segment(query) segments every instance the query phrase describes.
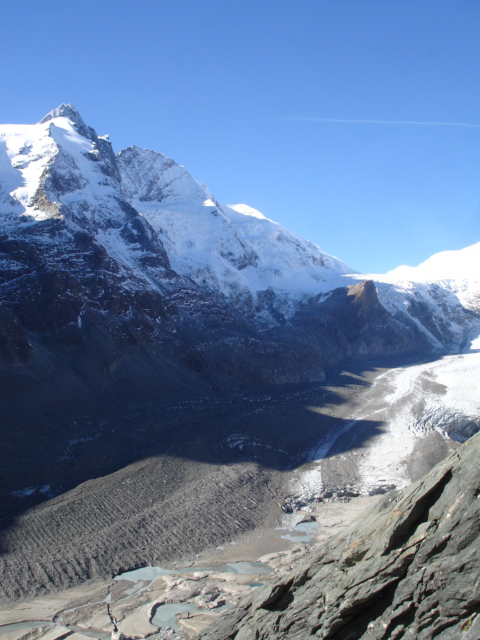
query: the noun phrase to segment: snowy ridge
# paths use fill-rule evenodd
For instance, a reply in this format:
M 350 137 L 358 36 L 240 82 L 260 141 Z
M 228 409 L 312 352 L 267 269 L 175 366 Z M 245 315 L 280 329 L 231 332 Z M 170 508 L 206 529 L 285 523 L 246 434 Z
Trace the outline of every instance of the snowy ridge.
M 285 316 L 292 314 L 302 299 L 352 282 L 346 275 L 354 271 L 344 263 L 322 252 L 319 248 L 295 235 L 247 205 L 221 205 L 205 186 L 196 181 L 185 168 L 161 153 L 130 147 L 114 156 L 108 137 L 98 137 L 71 105 L 62 105 L 48 114 L 36 125 L 8 125 L 0 127 L 0 225 L 13 234 L 20 232 L 19 221 L 38 223 L 52 219 L 61 220 L 63 232 L 72 234 L 80 230 L 88 232 L 115 262 L 127 288 L 134 286 L 131 277 L 158 288 L 159 277 L 145 269 L 144 258 L 167 251 L 170 266 L 180 275 L 189 278 L 202 288 L 221 294 L 245 313 L 261 316 L 264 312 L 264 297 Z M 42 242 L 50 242 L 45 235 Z
M 379 278 L 382 282 L 396 285 L 406 290 L 411 288 L 411 283 L 415 283 L 417 288 L 426 287 L 444 291 L 450 298 L 452 304 L 456 304 L 468 309 L 478 309 L 480 301 L 480 242 L 460 250 L 454 251 L 446 251 L 436 254 L 416 267 L 401 266 Z
M 337 259 L 322 252 L 319 248 L 300 238 L 246 205 L 221 205 L 206 188 L 191 177 L 187 170 L 162 154 L 133 147 L 117 154 L 122 178 L 122 192 L 136 210 L 144 216 L 159 235 L 167 251 L 173 268 L 179 273 L 190 277 L 202 286 L 218 289 L 229 298 L 255 296 L 261 291 L 272 290 L 281 298 L 297 299 L 350 283 L 344 276 L 355 271 Z
M 428 338 L 434 348 L 443 348 L 448 344 L 454 349 L 459 349 L 466 328 L 476 326 L 480 309 L 480 242 L 462 250 L 441 252 L 433 256 L 417 267 L 402 266 L 385 274 L 354 274 L 351 278 L 360 279 L 370 279 L 375 282 L 380 302 L 394 316 L 407 315 Z
M 444 280 L 454 280 L 459 281 L 475 279 L 478 283 L 480 279 L 480 242 L 463 249 L 455 251 L 446 251 L 438 253 L 432 256 L 427 260 L 416 267 L 401 266 L 387 273 L 385 277 L 394 281 L 403 280 L 409 280 L 419 282 L 428 282 Z

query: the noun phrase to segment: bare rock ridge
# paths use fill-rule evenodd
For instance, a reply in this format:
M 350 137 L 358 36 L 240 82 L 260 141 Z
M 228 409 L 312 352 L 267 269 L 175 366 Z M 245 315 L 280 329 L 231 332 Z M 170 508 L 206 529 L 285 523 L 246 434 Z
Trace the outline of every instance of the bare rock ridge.
M 371 510 L 352 523 L 346 531 L 331 540 L 322 551 L 310 556 L 301 568 L 282 578 L 279 582 L 259 590 L 254 598 L 226 616 L 222 623 L 202 637 L 206 640 L 283 640 L 313 637 L 340 640 L 390 640 L 404 638 L 431 639 L 478 638 L 480 625 L 480 465 L 480 435 L 477 434 L 420 480 L 401 492 L 390 492 Z

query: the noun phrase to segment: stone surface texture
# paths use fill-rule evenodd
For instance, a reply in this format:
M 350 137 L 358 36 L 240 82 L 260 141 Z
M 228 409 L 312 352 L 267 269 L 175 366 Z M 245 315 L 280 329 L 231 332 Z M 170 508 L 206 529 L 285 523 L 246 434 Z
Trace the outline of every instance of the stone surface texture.
M 402 492 L 389 493 L 368 512 L 352 523 L 346 531 L 332 539 L 323 550 L 307 560 L 301 568 L 257 593 L 254 598 L 228 614 L 222 622 L 202 636 L 206 640 L 230 640 L 297 639 L 311 637 L 340 640 L 387 640 L 405 638 L 425 639 L 475 638 L 480 608 L 480 464 L 480 435 L 476 435 L 424 477 Z

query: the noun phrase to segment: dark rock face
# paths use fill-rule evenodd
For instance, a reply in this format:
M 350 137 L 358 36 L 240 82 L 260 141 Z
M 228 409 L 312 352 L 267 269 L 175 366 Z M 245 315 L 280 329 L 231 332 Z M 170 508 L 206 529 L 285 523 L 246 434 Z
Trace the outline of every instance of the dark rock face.
M 308 349 L 317 349 L 323 356 L 325 362 L 335 363 L 342 357 L 363 354 L 386 354 L 418 352 L 430 349 L 427 338 L 414 323 L 405 318 L 401 322 L 388 313 L 378 300 L 375 284 L 371 281 L 365 281 L 353 286 L 336 289 L 327 296 L 317 296 L 301 307 L 291 320 L 285 332 L 295 336 L 300 341 L 308 339 Z
M 22 325 L 13 313 L 0 304 L 0 362 L 11 364 L 25 364 L 29 362 L 32 357 L 33 353 L 25 331 Z
M 476 435 L 426 476 L 402 492 L 389 493 L 368 513 L 356 521 L 343 533 L 330 541 L 322 551 L 311 556 L 301 569 L 257 593 L 254 599 L 228 615 L 223 622 L 203 636 L 207 640 L 260 640 L 305 638 L 313 636 L 320 638 L 380 640 L 407 638 L 427 639 L 478 638 L 467 631 L 477 626 L 480 606 L 480 468 L 478 462 L 480 451 L 480 435 Z

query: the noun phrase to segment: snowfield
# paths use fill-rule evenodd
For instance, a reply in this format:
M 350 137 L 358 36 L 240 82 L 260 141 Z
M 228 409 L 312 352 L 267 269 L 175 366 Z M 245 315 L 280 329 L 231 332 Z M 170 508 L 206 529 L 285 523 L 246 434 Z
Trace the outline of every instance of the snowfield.
M 290 301 L 285 300 L 285 311 L 292 307 L 291 302 L 340 286 L 351 284 L 352 280 L 346 276 L 355 272 L 352 268 L 269 219 L 258 211 L 244 204 L 228 205 L 219 203 L 208 189 L 193 178 L 186 169 L 162 154 L 132 146 L 118 154 L 123 194 L 137 211 L 141 213 L 158 234 L 167 250 L 172 266 L 178 273 L 193 278 L 198 284 L 219 290 L 229 298 L 257 294 L 261 291 L 272 289 L 281 297 L 289 297 Z

